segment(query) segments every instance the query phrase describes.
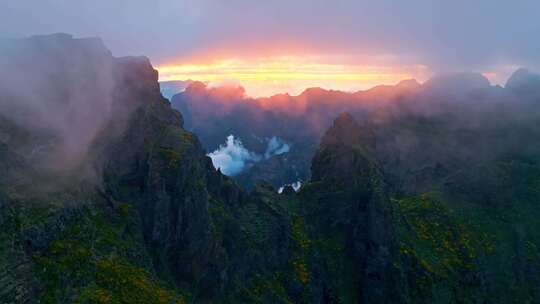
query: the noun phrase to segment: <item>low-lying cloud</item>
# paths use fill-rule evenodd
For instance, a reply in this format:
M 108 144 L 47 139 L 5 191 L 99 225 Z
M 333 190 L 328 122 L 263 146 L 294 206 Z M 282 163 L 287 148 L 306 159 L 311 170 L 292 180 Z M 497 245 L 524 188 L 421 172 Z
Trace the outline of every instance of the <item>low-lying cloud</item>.
M 223 174 L 231 176 L 237 174 L 242 171 L 248 162 L 255 162 L 260 160 L 260 156 L 246 149 L 243 145 L 240 139 L 235 139 L 233 135 L 229 135 L 226 140 L 225 144 L 220 146 L 218 149 L 208 155 L 212 160 L 213 164 L 216 169 L 220 169 Z
M 244 170 L 246 166 L 272 157 L 273 156 L 283 154 L 290 151 L 290 145 L 281 139 L 275 136 L 269 139 L 264 155 L 260 155 L 245 148 L 241 140 L 233 136 L 235 135 L 229 135 L 226 140 L 225 144 L 220 145 L 219 148 L 212 152 L 207 154 L 212 160 L 213 166 L 224 174 L 229 176 L 233 176 L 238 174 Z
M 302 181 L 299 180 L 299 181 L 294 182 L 290 184 L 286 184 L 282 186 L 278 189 L 278 193 L 280 194 L 284 192 L 285 187 L 290 186 L 292 187 L 295 192 L 298 192 L 302 186 Z
M 43 161 L 58 170 L 63 170 L 75 167 L 84 161 L 88 150 L 97 133 L 104 127 L 111 118 L 111 109 L 113 101 L 113 91 L 115 86 L 114 59 L 99 39 L 72 39 L 69 35 L 58 34 L 50 36 L 42 36 L 18 40 L 0 40 L 0 104 L 0 115 L 19 126 L 38 132 L 49 134 L 53 141 L 45 143 L 49 152 L 48 160 Z M 33 147 L 34 152 L 41 147 Z

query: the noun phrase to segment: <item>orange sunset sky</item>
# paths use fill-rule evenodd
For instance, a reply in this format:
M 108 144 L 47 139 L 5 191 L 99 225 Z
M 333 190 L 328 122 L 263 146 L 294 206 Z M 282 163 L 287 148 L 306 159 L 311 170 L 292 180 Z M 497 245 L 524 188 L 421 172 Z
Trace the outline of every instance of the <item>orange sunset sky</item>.
M 463 0 L 447 1 L 414 0 L 408 1 L 382 0 L 377 1 L 349 0 L 283 0 L 263 1 L 241 0 L 220 1 L 210 0 L 193 0 L 67 1 L 43 0 L 24 5 L 18 1 L 6 2 L 0 13 L 0 19 L 5 26 L 0 27 L 0 37 L 23 37 L 30 34 L 62 32 L 68 29 L 75 37 L 100 36 L 115 56 L 146 55 L 160 72 L 160 80 L 198 80 L 208 82 L 212 85 L 229 84 L 241 84 L 252 97 L 281 93 L 296 94 L 309 87 L 354 91 L 382 84 L 394 84 L 404 79 L 414 78 L 421 82 L 438 73 L 457 72 L 475 72 L 484 74 L 494 84 L 504 85 L 509 75 L 518 67 L 525 67 L 535 70 L 540 70 L 540 39 L 534 39 L 540 31 L 538 20 L 539 3 L 531 1 L 467 1 Z M 28 21 L 27 6 L 37 13 Z

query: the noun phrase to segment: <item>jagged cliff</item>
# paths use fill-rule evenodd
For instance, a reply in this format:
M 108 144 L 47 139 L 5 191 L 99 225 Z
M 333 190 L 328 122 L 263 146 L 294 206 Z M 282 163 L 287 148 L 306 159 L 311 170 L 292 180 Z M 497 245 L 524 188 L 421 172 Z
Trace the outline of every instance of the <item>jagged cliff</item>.
M 7 65 L 34 61 L 50 65 L 51 70 L 34 70 L 32 65 L 20 66 L 17 75 L 45 74 L 45 77 L 34 76 L 24 80 L 39 81 L 39 89 L 47 93 L 51 100 L 38 100 L 6 90 L 1 92 L 2 110 L 0 117 L 1 151 L 0 162 L 5 174 L 0 185 L 1 200 L 2 250 L 0 297 L 2 303 L 32 303 L 40 301 L 53 303 L 90 302 L 109 302 L 170 303 L 172 299 L 182 299 L 176 288 L 184 284 L 200 284 L 220 254 L 219 240 L 212 237 L 209 203 L 213 195 L 235 200 L 235 190 L 227 191 L 227 179 L 215 171 L 195 137 L 182 129 L 182 118 L 160 94 L 156 72 L 146 58 L 114 58 L 97 39 L 73 39 L 65 34 L 9 42 Z M 76 118 L 97 117 L 91 121 L 71 121 L 70 130 L 60 125 L 48 128 L 49 124 L 34 125 L 25 119 L 33 114 L 38 121 L 41 101 L 49 106 L 54 119 L 72 119 L 78 109 L 64 111 L 62 107 L 78 106 L 81 99 L 85 102 L 95 102 L 96 106 Z M 68 152 L 63 145 L 72 139 L 72 129 L 75 135 L 89 134 L 88 142 L 79 141 L 87 150 L 77 151 L 75 162 L 67 164 Z M 86 95 L 110 100 L 104 108 L 98 106 L 102 100 L 90 100 Z M 38 58 L 27 57 L 35 51 L 39 51 Z M 18 85 L 17 80 L 10 80 L 11 84 Z M 58 152 L 65 158 L 57 160 Z M 110 83 L 100 82 L 105 77 Z M 96 62 L 104 64 L 93 68 Z

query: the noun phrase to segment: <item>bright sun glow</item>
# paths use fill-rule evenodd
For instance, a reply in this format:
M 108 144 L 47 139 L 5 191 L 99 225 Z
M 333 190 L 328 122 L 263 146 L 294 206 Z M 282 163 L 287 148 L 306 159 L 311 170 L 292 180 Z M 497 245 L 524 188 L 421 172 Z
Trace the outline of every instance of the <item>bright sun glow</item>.
M 229 84 L 241 84 L 246 90 L 246 94 L 254 97 L 267 96 L 279 93 L 299 94 L 308 87 L 321 87 L 327 89 L 354 91 L 365 89 L 382 84 L 394 84 L 405 79 L 415 78 L 420 81 L 425 81 L 426 67 L 419 65 L 403 67 L 380 66 L 360 64 L 328 63 L 319 57 L 307 57 L 279 56 L 266 58 L 250 59 L 227 59 L 201 64 L 175 64 L 158 66 L 160 81 L 179 80 L 185 80 L 190 79 L 208 82 L 212 85 Z

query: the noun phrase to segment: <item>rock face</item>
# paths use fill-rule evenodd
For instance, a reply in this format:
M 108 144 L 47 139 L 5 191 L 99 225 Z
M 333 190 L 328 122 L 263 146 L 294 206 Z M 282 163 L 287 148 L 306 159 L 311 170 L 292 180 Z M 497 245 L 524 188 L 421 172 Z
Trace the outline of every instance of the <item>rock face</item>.
M 345 255 L 352 257 L 358 280 L 357 300 L 364 303 L 377 303 L 386 302 L 392 299 L 393 293 L 391 285 L 391 256 L 392 252 L 391 225 L 391 205 L 381 171 L 374 158 L 374 135 L 368 127 L 362 127 L 347 113 L 343 113 L 338 116 L 333 125 L 324 135 L 320 147 L 313 160 L 312 167 L 312 182 L 319 190 L 321 197 L 310 204 L 317 204 L 314 217 L 318 218 L 317 229 L 330 237 L 341 235 L 346 244 Z

